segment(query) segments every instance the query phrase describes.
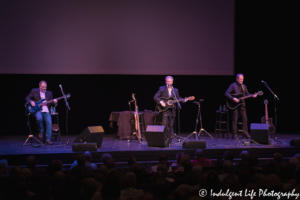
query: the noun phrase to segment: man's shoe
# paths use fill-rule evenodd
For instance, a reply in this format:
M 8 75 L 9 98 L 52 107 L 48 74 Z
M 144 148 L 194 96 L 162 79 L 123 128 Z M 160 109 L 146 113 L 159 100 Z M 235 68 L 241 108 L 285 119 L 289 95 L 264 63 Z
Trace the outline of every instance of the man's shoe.
M 236 133 L 234 136 L 234 139 L 238 140 L 238 135 Z
M 54 144 L 50 141 L 46 141 L 45 145 L 51 145 Z

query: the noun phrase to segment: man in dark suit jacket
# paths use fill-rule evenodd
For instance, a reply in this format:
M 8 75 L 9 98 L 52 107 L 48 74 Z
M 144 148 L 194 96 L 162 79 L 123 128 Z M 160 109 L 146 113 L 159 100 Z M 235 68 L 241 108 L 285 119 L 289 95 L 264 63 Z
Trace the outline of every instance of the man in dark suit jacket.
M 154 101 L 164 107 L 166 106 L 164 102 L 160 99 L 163 98 L 170 98 L 175 96 L 178 100 L 183 98 L 179 97 L 178 90 L 172 86 L 173 82 L 173 77 L 169 76 L 168 75 L 165 79 L 166 86 L 161 86 L 158 91 L 155 95 L 154 97 Z M 175 105 L 174 108 L 170 108 L 168 109 L 164 112 L 162 112 L 162 126 L 163 124 L 166 128 L 167 133 L 168 137 L 172 135 L 170 134 L 173 134 L 173 129 L 174 121 L 176 114 L 176 108 L 175 110 L 176 104 L 173 105 Z
M 41 139 L 43 135 L 44 129 L 43 121 L 47 122 L 46 123 L 46 145 L 52 145 L 51 139 L 52 133 L 52 118 L 50 112 L 49 114 L 50 108 L 50 107 L 57 104 L 57 100 L 55 99 L 54 98 L 54 103 L 51 103 L 47 105 L 46 104 L 42 106 L 42 110 L 37 111 L 34 115 L 36 118 L 37 123 L 39 131 L 39 139 Z M 29 103 L 33 106 L 35 106 L 35 102 L 37 102 L 41 100 L 41 99 L 45 99 L 48 101 L 53 99 L 53 97 L 52 92 L 48 91 L 46 91 L 47 87 L 47 85 L 46 81 L 41 81 L 39 84 L 39 88 L 36 88 L 32 89 L 25 99 L 27 103 Z
M 242 94 L 245 96 L 251 95 L 250 94 L 247 89 L 246 85 L 243 84 L 244 78 L 243 74 L 237 74 L 236 77 L 236 82 L 232 83 L 229 87 L 225 93 L 225 97 L 229 100 L 236 102 L 234 103 L 238 103 L 241 101 L 231 95 Z M 234 109 L 232 109 L 232 127 L 233 131 L 234 139 L 238 139 L 237 132 L 238 131 L 237 128 L 238 116 L 240 112 L 240 114 L 242 119 L 244 135 L 245 133 L 246 137 L 250 138 L 250 136 L 248 133 L 248 126 L 247 121 L 246 108 L 244 102 L 244 100 L 241 100 L 243 104 Z M 254 98 L 257 97 L 257 93 L 253 95 Z

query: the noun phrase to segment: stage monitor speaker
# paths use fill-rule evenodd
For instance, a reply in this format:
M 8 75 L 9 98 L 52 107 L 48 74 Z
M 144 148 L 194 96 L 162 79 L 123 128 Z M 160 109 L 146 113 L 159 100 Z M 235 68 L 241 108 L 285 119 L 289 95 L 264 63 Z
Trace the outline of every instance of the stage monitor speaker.
M 102 126 L 89 126 L 75 139 L 73 143 L 97 143 L 97 146 L 98 148 L 101 147 L 103 139 L 104 134 L 104 130 L 103 130 Z
M 300 139 L 294 139 L 290 141 L 290 146 L 300 146 Z
M 182 148 L 187 149 L 201 149 L 206 148 L 206 141 L 184 141 L 186 142 L 182 143 Z
M 255 123 L 251 123 L 250 130 L 251 130 L 250 133 L 251 139 L 260 144 L 269 144 L 270 142 L 268 127 L 268 124 Z
M 169 147 L 171 142 L 171 138 L 167 138 L 167 135 L 165 126 L 161 125 L 148 125 L 146 131 L 145 135 L 147 142 L 148 146 L 159 147 Z
M 77 152 L 93 151 L 97 151 L 97 143 L 74 143 L 72 147 L 72 151 Z

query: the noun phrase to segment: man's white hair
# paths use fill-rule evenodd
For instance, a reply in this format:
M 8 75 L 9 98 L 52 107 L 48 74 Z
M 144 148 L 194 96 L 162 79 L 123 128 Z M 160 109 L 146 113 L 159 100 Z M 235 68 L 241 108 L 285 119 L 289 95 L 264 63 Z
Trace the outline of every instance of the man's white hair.
M 173 77 L 171 76 L 167 76 L 166 75 L 165 80 L 170 79 L 174 80 L 173 79 Z

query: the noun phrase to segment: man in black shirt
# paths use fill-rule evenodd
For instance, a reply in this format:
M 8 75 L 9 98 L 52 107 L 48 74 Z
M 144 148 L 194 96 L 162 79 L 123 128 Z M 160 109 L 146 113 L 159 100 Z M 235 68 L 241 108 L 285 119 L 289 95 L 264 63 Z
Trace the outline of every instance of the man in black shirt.
M 244 134 L 249 138 L 250 138 L 250 136 L 248 132 L 248 127 L 247 120 L 246 109 L 244 100 L 240 100 L 232 96 L 233 95 L 242 94 L 245 96 L 251 95 L 248 91 L 246 86 L 243 84 L 244 78 L 243 74 L 237 74 L 236 77 L 236 82 L 231 84 L 227 90 L 225 94 L 225 96 L 228 100 L 229 101 L 233 101 L 236 103 L 243 103 L 234 109 L 232 109 L 232 126 L 234 137 L 234 139 L 238 139 L 237 133 L 238 129 L 237 131 L 238 114 L 239 116 L 239 113 L 242 119 L 243 127 Z M 257 97 L 257 93 L 253 95 L 254 98 Z M 242 101 L 244 102 L 239 102 Z
M 178 100 L 182 99 L 179 95 L 178 90 L 172 86 L 173 84 L 173 77 L 169 76 L 168 75 L 165 79 L 165 86 L 161 86 L 158 91 L 155 95 L 154 97 L 154 101 L 158 104 L 159 104 L 163 107 L 167 106 L 166 105 L 162 100 L 161 98 L 163 98 L 167 99 L 172 97 L 176 97 Z M 176 104 L 174 104 L 174 108 L 170 108 L 163 112 L 162 113 L 162 125 L 164 125 L 165 126 L 167 130 L 166 131 L 168 136 L 172 136 L 173 134 L 173 130 L 174 120 L 176 115 L 176 111 L 175 110 Z M 184 100 L 185 103 L 188 100 Z

